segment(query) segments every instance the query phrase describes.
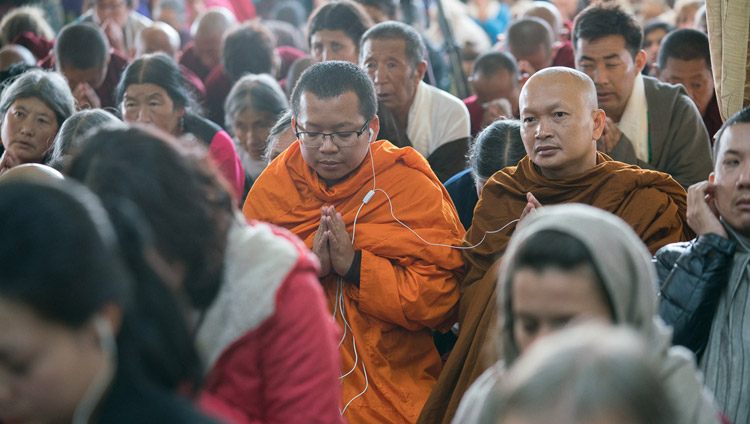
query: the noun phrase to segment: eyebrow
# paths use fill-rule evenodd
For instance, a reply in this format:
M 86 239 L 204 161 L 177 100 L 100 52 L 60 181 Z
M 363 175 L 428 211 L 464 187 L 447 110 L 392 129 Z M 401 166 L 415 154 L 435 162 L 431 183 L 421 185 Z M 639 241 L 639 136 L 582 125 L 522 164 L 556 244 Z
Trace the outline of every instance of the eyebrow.
M 619 58 L 619 56 L 617 53 L 613 53 L 609 55 L 603 57 L 604 60 L 614 59 L 615 58 Z M 591 57 L 585 56 L 581 56 L 581 60 L 584 60 L 595 61 L 595 59 Z
M 349 126 L 355 125 L 355 123 L 348 121 L 344 122 L 341 122 L 336 124 L 331 128 L 338 129 Z M 321 128 L 321 125 L 315 123 L 309 122 L 304 125 L 305 129 L 310 128 Z
M 14 106 L 15 109 L 22 111 L 26 113 L 30 113 L 28 109 L 25 107 L 21 105 Z M 50 116 L 47 112 L 43 111 L 35 111 L 34 113 L 37 115 L 48 117 L 46 116 Z

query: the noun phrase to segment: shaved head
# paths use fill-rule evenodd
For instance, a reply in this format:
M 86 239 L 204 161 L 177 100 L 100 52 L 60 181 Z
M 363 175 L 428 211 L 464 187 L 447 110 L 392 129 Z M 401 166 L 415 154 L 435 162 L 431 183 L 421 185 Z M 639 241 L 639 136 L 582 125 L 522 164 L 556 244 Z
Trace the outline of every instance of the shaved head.
M 525 92 L 538 86 L 543 88 L 552 85 L 564 84 L 572 89 L 575 95 L 580 97 L 588 111 L 595 111 L 599 109 L 595 86 L 593 81 L 584 73 L 574 69 L 565 67 L 550 67 L 537 72 L 526 82 L 521 92 L 521 97 L 524 97 Z
M 228 9 L 222 7 L 216 6 L 208 9 L 196 19 L 191 28 L 191 34 L 193 38 L 208 37 L 218 34 L 222 34 L 237 23 L 236 18 Z
M 161 22 L 155 22 L 150 26 L 145 28 L 139 32 L 136 42 L 136 57 L 152 53 L 163 52 L 167 54 L 171 57 L 175 58 L 180 50 L 181 42 L 178 32 L 168 24 Z
M 519 17 L 519 19 L 531 17 L 536 17 L 542 19 L 548 23 L 552 29 L 554 34 L 553 33 L 555 39 L 559 38 L 563 28 L 563 18 L 556 6 L 546 1 L 541 1 L 537 0 L 532 2 L 531 5 L 524 10 Z
M 27 65 L 34 66 L 36 62 L 36 59 L 32 53 L 26 48 L 19 45 L 11 44 L 0 49 L 0 71 L 10 68 L 13 64 L 22 63 Z

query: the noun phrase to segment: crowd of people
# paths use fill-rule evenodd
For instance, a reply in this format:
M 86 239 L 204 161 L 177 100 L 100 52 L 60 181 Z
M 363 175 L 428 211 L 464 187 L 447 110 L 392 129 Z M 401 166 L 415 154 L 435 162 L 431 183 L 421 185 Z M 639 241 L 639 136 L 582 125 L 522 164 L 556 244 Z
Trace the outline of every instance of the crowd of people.
M 35 422 L 92 423 L 495 423 L 750 424 L 749 330 L 745 319 L 750 293 L 750 107 L 734 107 L 713 71 L 726 72 L 708 28 L 716 24 L 702 0 L 503 0 L 52 0 L 34 4 L 12 1 L 0 10 L 0 424 Z

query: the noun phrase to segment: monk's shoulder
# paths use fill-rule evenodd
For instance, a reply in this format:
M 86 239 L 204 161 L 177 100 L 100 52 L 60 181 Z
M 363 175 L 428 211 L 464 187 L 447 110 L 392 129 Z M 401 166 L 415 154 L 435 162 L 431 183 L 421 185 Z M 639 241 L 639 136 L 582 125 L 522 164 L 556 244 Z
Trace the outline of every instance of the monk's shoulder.
M 615 161 L 609 161 L 605 164 L 607 171 L 607 177 L 602 181 L 609 187 L 620 186 L 624 189 L 631 190 L 650 188 L 657 188 L 663 190 L 679 192 L 684 192 L 682 186 L 675 180 L 669 174 L 653 170 L 643 169 L 637 166 Z

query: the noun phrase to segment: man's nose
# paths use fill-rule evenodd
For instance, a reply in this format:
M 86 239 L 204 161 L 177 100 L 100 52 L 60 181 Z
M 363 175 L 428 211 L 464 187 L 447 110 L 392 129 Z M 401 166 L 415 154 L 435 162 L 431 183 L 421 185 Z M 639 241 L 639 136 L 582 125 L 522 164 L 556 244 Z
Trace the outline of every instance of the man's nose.
M 535 137 L 538 139 L 542 139 L 550 137 L 552 134 L 549 124 L 548 120 L 544 118 L 541 118 L 538 123 L 535 133 Z

